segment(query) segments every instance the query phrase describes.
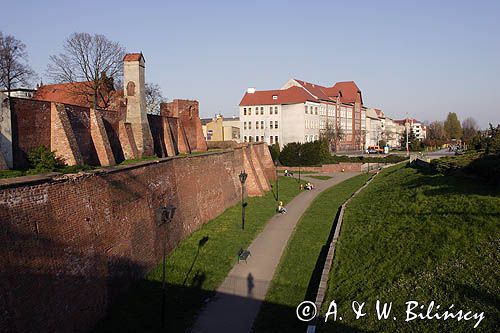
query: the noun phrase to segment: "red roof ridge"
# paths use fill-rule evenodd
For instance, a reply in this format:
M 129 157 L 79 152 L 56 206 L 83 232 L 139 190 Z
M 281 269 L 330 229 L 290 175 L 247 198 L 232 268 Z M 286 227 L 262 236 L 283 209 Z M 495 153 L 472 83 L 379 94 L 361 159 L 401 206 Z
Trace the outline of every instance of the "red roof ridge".
M 124 56 L 123 61 L 140 61 L 141 58 L 145 61 L 144 57 L 142 53 L 142 52 L 138 53 L 129 53 Z

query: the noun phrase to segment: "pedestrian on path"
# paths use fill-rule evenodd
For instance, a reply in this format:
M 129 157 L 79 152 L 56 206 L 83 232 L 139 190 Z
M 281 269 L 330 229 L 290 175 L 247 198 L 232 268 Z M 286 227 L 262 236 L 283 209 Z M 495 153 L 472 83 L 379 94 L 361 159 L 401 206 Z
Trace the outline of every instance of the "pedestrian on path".
M 280 200 L 278 207 L 278 209 L 277 209 L 280 214 L 286 214 L 287 212 L 286 208 L 283 206 L 283 202 L 281 201 Z

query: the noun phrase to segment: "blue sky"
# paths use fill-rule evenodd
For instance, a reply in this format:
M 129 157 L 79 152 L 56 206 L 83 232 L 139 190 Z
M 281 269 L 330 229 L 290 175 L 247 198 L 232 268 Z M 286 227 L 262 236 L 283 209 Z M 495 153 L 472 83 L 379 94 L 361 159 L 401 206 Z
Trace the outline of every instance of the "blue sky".
M 27 44 L 32 67 L 44 78 L 49 55 L 59 53 L 64 39 L 73 32 L 100 33 L 124 45 L 129 52 L 143 51 L 146 59 L 146 81 L 160 84 L 167 98 L 187 98 L 200 100 L 201 117 L 208 117 L 220 112 L 225 115 L 237 114 L 239 102 L 247 86 L 264 90 L 278 88 L 292 77 L 329 86 L 337 81 L 354 80 L 362 90 L 365 106 L 382 108 L 389 117 L 402 118 L 406 114 L 422 120 L 443 120 L 448 112 L 456 112 L 461 120 L 472 115 L 483 128 L 490 122 L 500 123 L 500 105 L 496 99 L 500 94 L 500 1 L 271 1 L 92 1 L 48 1 L 10 1 L 2 5 L 1 32 L 13 35 Z

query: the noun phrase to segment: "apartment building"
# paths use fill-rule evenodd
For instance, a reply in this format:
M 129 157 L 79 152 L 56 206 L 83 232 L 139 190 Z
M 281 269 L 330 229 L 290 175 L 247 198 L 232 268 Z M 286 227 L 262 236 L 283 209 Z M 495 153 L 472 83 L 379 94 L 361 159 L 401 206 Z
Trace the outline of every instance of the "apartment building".
M 405 128 L 392 119 L 386 116 L 382 110 L 374 108 L 368 108 L 366 111 L 366 140 L 365 149 L 370 146 L 379 145 L 379 141 L 385 141 L 390 148 L 400 148 L 401 135 L 405 133 Z
M 343 137 L 339 144 L 338 151 L 344 151 L 361 150 L 364 144 L 364 138 L 366 110 L 363 106 L 361 91 L 353 81 L 339 82 L 330 87 L 326 87 L 296 79 L 290 79 L 280 89 L 274 90 L 258 91 L 253 88 L 248 88 L 240 103 L 240 128 L 242 142 L 258 142 L 262 141 L 268 144 L 278 143 L 282 146 L 292 142 L 308 142 L 318 140 L 322 131 L 329 125 L 341 129 Z
M 240 142 L 240 121 L 238 117 L 229 117 L 225 118 L 220 114 L 216 114 L 214 118 L 201 119 L 203 133 L 205 137 L 206 141 L 231 141 Z
M 413 118 L 404 118 L 406 119 L 399 120 L 395 120 L 395 122 L 403 128 L 403 132 L 407 129 L 413 131 L 413 132 L 415 136 L 418 140 L 424 140 L 426 137 L 427 126 L 423 124 L 417 120 Z

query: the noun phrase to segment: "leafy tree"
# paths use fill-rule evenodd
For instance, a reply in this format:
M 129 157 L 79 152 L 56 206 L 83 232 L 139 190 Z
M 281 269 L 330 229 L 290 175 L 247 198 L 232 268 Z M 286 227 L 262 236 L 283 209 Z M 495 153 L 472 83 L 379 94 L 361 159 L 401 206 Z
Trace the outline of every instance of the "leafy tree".
M 300 164 L 299 161 L 299 152 L 301 152 L 301 144 L 299 143 L 293 142 L 285 145 L 280 153 L 280 158 L 279 156 L 280 162 L 281 164 L 287 166 L 297 166 Z
M 449 112 L 447 118 L 444 122 L 444 129 L 446 133 L 448 138 L 453 139 L 460 139 L 462 136 L 462 128 L 457 116 L 455 112 Z
M 28 64 L 28 55 L 26 51 L 26 45 L 12 36 L 9 35 L 5 36 L 0 32 L 0 87 L 7 90 L 10 97 L 10 90 L 22 85 L 29 86 L 31 82 L 35 77 L 35 73 Z

